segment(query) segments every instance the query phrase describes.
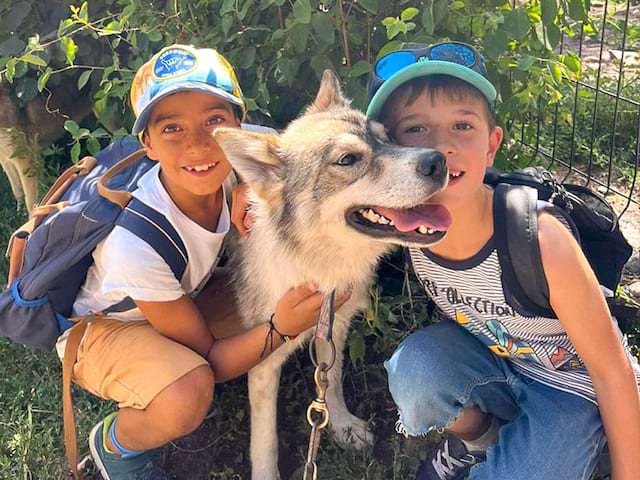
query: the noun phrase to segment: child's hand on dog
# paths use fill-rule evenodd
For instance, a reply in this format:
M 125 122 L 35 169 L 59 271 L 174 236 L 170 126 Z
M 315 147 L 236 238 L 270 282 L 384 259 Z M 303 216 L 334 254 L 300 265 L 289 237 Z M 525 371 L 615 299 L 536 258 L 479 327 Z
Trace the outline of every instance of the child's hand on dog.
M 277 331 L 284 335 L 292 336 L 296 336 L 315 325 L 317 323 L 319 314 L 323 299 L 323 293 L 319 291 L 315 285 L 309 283 L 291 289 L 286 292 L 277 303 L 273 322 Z M 350 289 L 335 298 L 335 310 L 340 308 L 351 296 L 352 290 Z
M 234 189 L 232 193 L 231 222 L 234 224 L 242 238 L 246 240 L 249 236 L 250 229 L 254 221 L 254 217 L 250 211 L 249 204 L 247 196 L 248 186 L 246 183 L 239 183 Z

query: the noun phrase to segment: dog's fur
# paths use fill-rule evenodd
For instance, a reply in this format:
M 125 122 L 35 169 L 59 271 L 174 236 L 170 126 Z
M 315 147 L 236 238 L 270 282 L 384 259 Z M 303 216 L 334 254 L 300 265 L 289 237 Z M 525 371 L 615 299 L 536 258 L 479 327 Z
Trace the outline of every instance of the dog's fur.
M 52 89 L 50 99 L 43 94 L 28 102 L 24 108 L 17 107 L 10 98 L 8 85 L 0 85 L 0 165 L 8 177 L 11 188 L 19 209 L 24 205 L 29 212 L 34 207 L 37 201 L 40 169 L 38 167 L 39 147 L 50 145 L 65 133 L 63 127 L 65 121 L 70 118 L 79 121 L 91 112 L 91 102 L 88 95 L 79 96 L 73 81 L 73 90 L 67 83 Z
M 342 351 L 351 318 L 368 303 L 368 292 L 378 260 L 396 244 L 424 246 L 437 240 L 440 236 L 395 233 L 382 235 L 371 234 L 355 228 L 346 219 L 356 208 L 373 205 L 397 209 L 406 209 L 426 202 L 429 197 L 446 186 L 447 178 L 444 162 L 440 174 L 428 176 L 418 173 L 417 163 L 433 150 L 400 147 L 389 143 L 382 125 L 367 121 L 363 114 L 351 108 L 341 93 L 337 78 L 330 72 L 325 72 L 319 92 L 314 103 L 279 136 L 258 134 L 234 129 L 220 129 L 214 134 L 233 167 L 250 187 L 250 198 L 255 219 L 249 238 L 238 246 L 239 263 L 236 267 L 236 288 L 244 327 L 253 327 L 268 320 L 277 302 L 289 288 L 313 280 L 324 293 L 336 288 L 337 293 L 353 288 L 351 298 L 336 314 L 333 332 L 337 355 L 335 366 L 330 370 L 327 397 L 332 431 L 344 442 L 352 441 L 357 448 L 371 443 L 372 437 L 366 422 L 352 415 L 345 406 L 342 389 Z M 291 353 L 302 346 L 312 334 L 311 329 L 283 346 L 249 372 L 249 393 L 251 409 L 251 444 L 252 478 L 256 480 L 271 480 L 279 478 L 277 462 L 276 405 L 281 367 Z M 340 166 L 335 163 L 347 154 L 352 154 L 361 159 L 352 166 Z

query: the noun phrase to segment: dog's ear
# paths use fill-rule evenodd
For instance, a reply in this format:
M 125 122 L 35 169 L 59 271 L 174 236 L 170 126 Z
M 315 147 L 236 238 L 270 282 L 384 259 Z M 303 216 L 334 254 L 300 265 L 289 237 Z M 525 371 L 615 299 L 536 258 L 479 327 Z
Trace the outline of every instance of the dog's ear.
M 306 113 L 309 114 L 321 112 L 331 107 L 347 107 L 350 105 L 350 101 L 343 95 L 338 78 L 336 76 L 332 70 L 328 69 L 324 71 L 319 90 L 313 103 L 307 108 Z
M 247 183 L 258 196 L 265 198 L 271 197 L 276 189 L 276 185 L 280 182 L 283 164 L 278 154 L 279 137 L 277 135 L 252 132 L 235 128 L 219 128 L 214 133 L 214 137 L 224 152 L 233 169 L 239 174 L 243 181 Z

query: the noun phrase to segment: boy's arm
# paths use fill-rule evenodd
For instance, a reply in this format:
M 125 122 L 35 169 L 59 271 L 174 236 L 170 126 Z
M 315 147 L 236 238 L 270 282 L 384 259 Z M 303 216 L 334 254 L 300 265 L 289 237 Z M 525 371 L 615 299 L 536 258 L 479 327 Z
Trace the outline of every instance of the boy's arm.
M 625 352 L 596 278 L 574 237 L 559 221 L 549 214 L 542 214 L 539 218 L 539 238 L 542 261 L 549 286 L 551 305 L 588 370 L 594 386 L 611 456 L 613 480 L 640 479 L 640 462 L 637 458 L 637 447 L 640 443 L 640 398 L 633 370 Z
M 176 300 L 165 302 L 152 302 L 135 300 L 136 305 L 140 308 L 144 316 L 155 329 L 164 336 L 169 338 L 193 350 L 206 359 L 214 340 L 200 312 L 191 298 L 185 294 Z
M 223 382 L 245 373 L 259 363 L 267 355 L 280 346 L 282 342 L 278 334 L 274 333 L 268 340 L 269 325 L 264 323 L 237 335 L 221 339 L 215 339 L 210 332 L 204 318 L 191 298 L 185 295 L 175 301 L 165 302 L 150 302 L 136 301 L 144 316 L 159 333 L 188 347 L 195 351 L 208 361 L 214 373 L 216 383 Z M 277 304 L 273 322 L 279 332 L 292 336 L 296 336 L 316 324 L 322 301 L 322 294 L 308 284 L 287 291 Z M 336 309 L 349 299 L 350 291 L 336 299 Z

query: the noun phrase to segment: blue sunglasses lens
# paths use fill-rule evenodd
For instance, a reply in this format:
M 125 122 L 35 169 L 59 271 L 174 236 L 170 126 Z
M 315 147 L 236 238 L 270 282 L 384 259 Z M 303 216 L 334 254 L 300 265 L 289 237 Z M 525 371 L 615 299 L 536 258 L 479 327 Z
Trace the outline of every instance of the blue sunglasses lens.
M 397 72 L 406 67 L 416 62 L 416 58 L 413 52 L 406 51 L 399 51 L 388 54 L 377 62 L 375 68 L 375 75 L 381 80 L 385 81 Z
M 476 54 L 474 50 L 464 45 L 448 43 L 449 44 L 442 44 L 432 47 L 429 53 L 430 60 L 447 61 L 465 66 L 470 68 L 474 66 L 476 62 Z

